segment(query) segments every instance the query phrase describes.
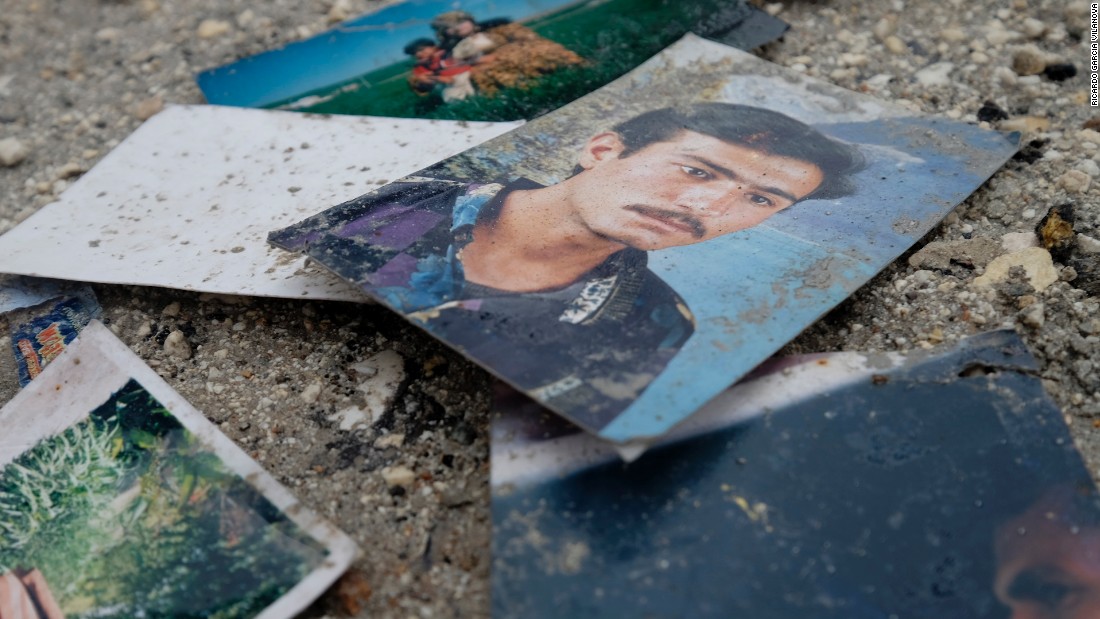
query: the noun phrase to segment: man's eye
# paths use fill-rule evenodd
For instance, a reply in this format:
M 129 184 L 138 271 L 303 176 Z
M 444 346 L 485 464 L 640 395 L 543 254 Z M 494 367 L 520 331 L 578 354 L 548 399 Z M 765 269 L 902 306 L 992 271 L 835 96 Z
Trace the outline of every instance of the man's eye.
M 710 173 L 704 170 L 690 166 L 685 165 L 681 165 L 681 170 L 686 174 L 693 177 L 698 178 L 706 179 L 711 177 Z
M 770 199 L 765 196 L 757 194 L 749 194 L 749 200 L 755 205 L 765 207 L 770 207 L 774 206 L 774 202 Z
M 1037 603 L 1049 609 L 1056 609 L 1069 601 L 1074 593 L 1074 589 L 1070 586 L 1044 577 L 1040 575 L 1026 572 L 1015 580 L 1008 592 L 1012 599 Z

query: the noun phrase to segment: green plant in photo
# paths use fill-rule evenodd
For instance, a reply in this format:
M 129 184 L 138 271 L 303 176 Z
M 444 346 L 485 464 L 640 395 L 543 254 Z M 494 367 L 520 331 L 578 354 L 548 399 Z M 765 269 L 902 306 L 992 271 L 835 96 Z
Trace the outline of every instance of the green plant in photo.
M 84 420 L 38 443 L 0 470 L 0 573 L 14 569 L 39 569 L 69 619 L 153 617 L 205 617 L 231 619 L 251 617 L 285 593 L 325 559 L 325 551 L 182 426 L 174 416 L 136 382 L 131 381 Z
M 69 580 L 83 568 L 80 559 L 95 553 L 99 542 L 93 532 L 103 524 L 101 516 L 115 498 L 118 485 L 128 474 L 129 464 L 118 458 L 122 445 L 117 422 L 98 424 L 90 420 L 74 426 L 37 446 L 0 470 L 0 572 L 22 567 L 37 567 L 60 583 Z M 34 565 L 26 564 L 29 557 L 34 557 Z

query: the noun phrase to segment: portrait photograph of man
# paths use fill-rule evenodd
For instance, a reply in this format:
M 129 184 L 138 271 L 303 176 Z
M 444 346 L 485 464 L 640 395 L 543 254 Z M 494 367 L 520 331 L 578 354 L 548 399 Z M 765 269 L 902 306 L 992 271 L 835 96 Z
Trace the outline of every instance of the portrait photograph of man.
M 867 177 L 901 161 L 916 169 L 924 159 L 873 143 L 865 148 L 857 138 L 881 136 L 850 131 L 853 118 L 866 122 L 858 108 L 828 117 L 822 105 L 792 106 L 757 100 L 755 89 L 737 95 L 737 77 L 702 62 L 672 73 L 660 66 L 681 54 L 735 56 L 748 71 L 763 62 L 726 47 L 690 37 L 622 80 L 500 138 L 270 236 L 271 243 L 287 249 L 304 250 L 330 270 L 356 283 L 378 300 L 498 374 L 509 383 L 590 430 L 606 428 L 636 403 L 650 399 L 645 417 L 675 420 L 692 402 L 703 403 L 790 338 L 773 331 L 772 319 L 822 311 L 842 297 L 838 290 L 876 272 L 874 251 L 867 258 L 854 253 L 869 235 L 886 248 L 895 239 L 893 257 L 904 248 L 894 222 L 907 213 L 914 221 L 928 219 L 923 209 L 884 209 L 880 201 L 851 209 L 861 221 L 819 222 L 822 214 L 858 198 Z M 780 101 L 805 87 L 768 77 L 764 86 L 780 86 Z M 780 216 L 794 211 L 811 217 L 773 225 Z M 626 430 L 632 434 L 660 434 L 642 426 Z M 890 182 L 898 199 L 904 193 L 896 180 Z M 649 396 L 658 378 L 666 385 Z

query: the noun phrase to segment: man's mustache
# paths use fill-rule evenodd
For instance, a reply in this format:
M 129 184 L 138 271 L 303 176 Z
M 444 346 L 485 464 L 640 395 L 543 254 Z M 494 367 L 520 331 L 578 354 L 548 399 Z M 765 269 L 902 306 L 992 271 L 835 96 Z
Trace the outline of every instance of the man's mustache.
M 636 212 L 645 216 L 660 219 L 669 220 L 683 225 L 690 228 L 691 235 L 695 238 L 702 238 L 706 233 L 706 229 L 702 221 L 690 214 L 681 212 L 643 205 L 635 204 L 624 207 L 628 210 Z

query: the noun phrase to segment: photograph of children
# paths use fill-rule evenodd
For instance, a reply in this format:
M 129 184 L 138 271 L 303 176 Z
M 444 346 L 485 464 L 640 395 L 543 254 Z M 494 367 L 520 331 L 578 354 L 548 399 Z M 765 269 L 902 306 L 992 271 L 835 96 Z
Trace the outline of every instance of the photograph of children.
M 766 368 L 716 398 L 672 438 L 625 465 L 607 445 L 575 428 L 571 432 L 529 400 L 501 389 L 493 422 L 493 615 L 505 617 L 751 617 L 764 619 L 908 617 L 1019 619 L 1094 618 L 1100 605 L 1100 496 L 1057 408 L 1043 393 L 1037 366 L 1016 334 L 1007 330 L 977 336 L 938 356 L 904 359 L 848 352 L 769 362 Z
M 431 23 L 437 39 L 418 39 L 406 46 L 405 51 L 417 60 L 409 79 L 410 88 L 418 94 L 431 96 L 439 89 L 439 97 L 445 103 L 463 100 L 473 96 L 495 97 L 504 88 L 520 88 L 531 80 L 569 66 L 576 66 L 585 63 L 581 57 L 561 45 L 540 36 L 529 28 L 503 18 L 476 23 L 472 14 L 462 11 L 450 11 L 434 17 Z
M 467 0 L 407 0 L 344 23 L 313 38 L 201 73 L 196 78 L 208 101 L 215 104 L 286 109 L 325 113 L 474 120 L 516 120 L 536 117 L 597 88 L 633 68 L 688 32 L 724 39 L 748 49 L 772 41 L 784 32 L 786 25 L 742 0 Z
M 631 74 L 597 92 L 496 139 L 270 236 L 272 244 L 305 253 L 548 407 L 614 443 L 652 441 L 746 373 L 893 260 L 993 173 L 1015 150 L 1015 139 L 963 123 L 923 117 L 798 75 L 734 49 L 690 35 Z
M 138 617 L 285 618 L 300 612 L 344 571 L 356 552 L 351 540 L 306 510 L 198 412 L 191 409 L 99 322 L 93 322 L 40 376 L 0 411 L 0 425 L 5 428 L 0 445 L 0 617 L 33 619 L 130 618 Z

